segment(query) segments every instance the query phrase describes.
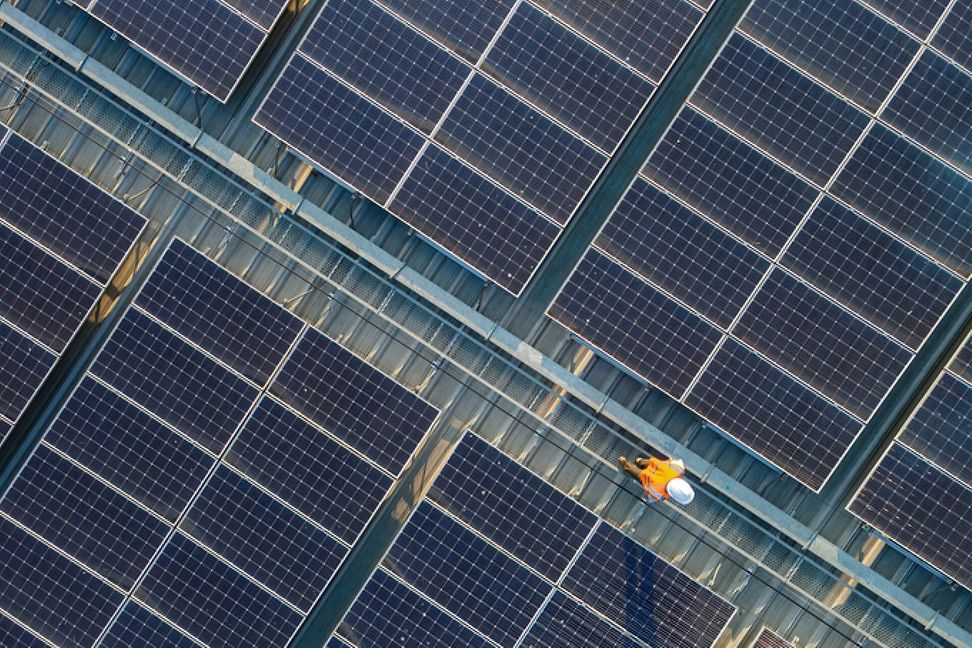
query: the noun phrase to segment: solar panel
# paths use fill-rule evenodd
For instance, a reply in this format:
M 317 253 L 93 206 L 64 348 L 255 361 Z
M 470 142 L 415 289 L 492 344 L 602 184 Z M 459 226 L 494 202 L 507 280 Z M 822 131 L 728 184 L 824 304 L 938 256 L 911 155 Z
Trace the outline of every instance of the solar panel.
M 15 329 L 0 321 L 0 412 L 8 421 L 15 422 L 41 385 L 52 367 L 56 359 L 54 355 Z
M 753 648 L 793 648 L 792 644 L 791 644 L 778 635 L 766 628 L 764 628 L 760 633 L 752 647 Z
M 608 524 L 601 524 L 568 572 L 561 586 L 651 646 L 666 646 L 692 648 L 712 645 L 735 612 L 734 607 L 714 593 L 693 580 Z
M 0 615 L 0 645 L 22 648 L 45 648 L 49 645 L 33 635 L 27 630 L 19 626 L 6 616 Z
M 972 405 L 972 384 L 946 371 L 941 376 L 911 420 L 899 433 L 898 441 L 960 480 L 972 489 Z
M 968 69 L 972 67 L 972 24 L 972 5 L 962 2 L 955 2 L 932 40 L 932 44 L 937 47 L 953 60 Z
M 124 648 L 162 646 L 170 648 L 195 648 L 196 643 L 147 609 L 130 599 L 125 605 L 120 614 L 98 645 L 104 648 Z
M 929 33 L 949 4 L 949 0 L 932 0 L 917 2 L 910 0 L 864 0 L 864 4 L 869 6 L 898 25 L 912 32 L 920 39 L 927 37 Z
M 340 637 L 335 635 L 330 638 L 324 648 L 355 648 L 352 644 L 346 641 Z
M 964 378 L 967 382 L 972 383 L 972 339 L 970 337 L 958 352 L 949 366 L 949 370 L 955 374 Z
M 549 648 L 558 647 L 569 648 L 594 648 L 610 646 L 616 648 L 640 648 L 641 644 L 637 643 L 617 628 L 560 591 L 556 591 L 546 604 L 520 645 L 524 648 Z

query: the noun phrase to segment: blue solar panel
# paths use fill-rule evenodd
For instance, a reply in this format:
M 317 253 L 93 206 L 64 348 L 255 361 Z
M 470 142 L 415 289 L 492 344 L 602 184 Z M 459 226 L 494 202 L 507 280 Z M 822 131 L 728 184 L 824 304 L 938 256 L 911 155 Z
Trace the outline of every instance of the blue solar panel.
M 640 648 L 641 644 L 637 643 L 623 632 L 561 592 L 557 590 L 547 603 L 520 645 L 524 648 L 599 648 L 603 647 L 624 648 Z
M 721 333 L 713 326 L 660 292 L 610 258 L 593 249 L 588 251 L 549 310 L 549 315 L 632 370 L 676 397 L 683 393 L 721 337 Z
M 126 313 L 92 366 L 92 373 L 139 403 L 212 451 L 220 451 L 256 399 L 258 390 L 138 310 L 134 309 Z
M 60 354 L 85 318 L 101 292 L 100 287 L 5 226 L 0 225 L 0 259 L 4 260 L 0 268 L 0 317 Z
M 301 616 L 282 601 L 266 591 L 180 533 L 176 533 L 151 567 L 136 592 L 136 597 L 145 602 L 210 646 L 225 648 L 284 646 L 301 622 Z
M 324 648 L 355 648 L 354 645 L 334 634 L 328 641 Z
M 0 152 L 0 218 L 99 282 L 107 284 L 147 222 L 144 218 L 85 179 L 18 136 L 13 134 Z
M 963 285 L 961 279 L 930 259 L 828 197 L 824 197 L 789 247 L 782 260 L 783 264 L 844 305 L 915 350 L 920 345 Z
M 513 645 L 542 604 L 552 586 L 430 504 L 423 502 L 418 507 L 383 561 L 384 566 L 500 644 Z
M 810 185 L 796 177 L 729 133 L 686 107 L 646 164 L 644 173 L 663 187 L 770 256 L 777 254 L 811 206 L 817 193 Z
M 477 74 L 464 89 L 436 135 L 437 140 L 480 171 L 561 224 L 566 223 L 606 161 L 605 157 L 486 77 Z
M 376 0 L 381 4 L 444 45 L 450 48 L 471 62 L 476 62 L 500 27 L 516 0 Z
M 302 321 L 180 240 L 175 239 L 136 298 L 136 304 L 172 329 L 196 343 L 257 384 L 264 385 L 301 330 Z
M 45 441 L 168 520 L 174 522 L 200 484 L 215 459 L 183 436 L 127 401 L 115 392 L 90 378 L 85 378 L 45 434 Z
M 44 445 L 39 445 L 0 503 L 2 511 L 109 580 L 126 589 L 133 586 L 137 578 L 167 534 L 169 526 L 120 494 L 85 472 Z
M 159 617 L 137 603 L 129 600 L 122 611 L 112 624 L 99 645 L 102 648 L 158 648 L 164 646 L 168 648 L 195 648 L 195 643 Z
M 953 4 L 950 11 L 932 40 L 933 44 L 955 61 L 967 69 L 972 68 L 972 3 L 958 1 Z
M 343 620 L 338 630 L 356 646 L 363 648 L 375 646 L 393 646 L 405 648 L 453 648 L 457 647 L 484 648 L 493 644 L 380 568 L 372 576 Z
M 30 400 L 39 388 L 56 360 L 55 356 L 19 332 L 0 321 L 0 414 L 10 421 L 16 421 Z
M 21 627 L 5 616 L 0 615 L 0 645 L 12 648 L 47 648 L 48 644 L 39 639 L 33 635 L 27 630 Z
M 729 434 L 810 487 L 819 489 L 837 464 L 862 427 L 860 422 L 735 341 L 728 338 L 685 398 L 686 403 Z
M 496 78 L 530 102 L 603 150 L 612 152 L 644 106 L 654 89 L 653 85 L 629 68 L 574 33 L 546 13 L 527 3 L 521 3 L 482 64 L 482 70 Z
M 317 62 L 360 91 L 424 132 L 430 133 L 472 70 L 469 66 L 416 31 L 367 0 L 331 0 L 324 8 L 300 46 L 300 52 Z
M 227 453 L 226 460 L 240 471 L 331 531 L 349 544 L 355 541 L 393 484 L 393 479 L 272 399 L 264 398 L 246 423 Z
M 899 235 L 963 276 L 972 275 L 972 229 L 969 225 L 969 207 L 972 203 L 972 182 L 880 125 L 875 125 L 834 183 L 833 192 L 858 210 Z
M 347 549 L 332 537 L 280 503 L 247 480 L 223 465 L 219 465 L 188 511 L 179 528 L 304 611 L 308 611 L 347 553 Z
M 898 441 L 905 445 L 961 480 L 972 489 L 972 385 L 951 374 L 946 372 L 932 389 L 911 420 L 899 434 Z
M 124 598 L 123 594 L 4 518 L 0 517 L 0 607 L 57 645 L 91 646 Z
M 963 377 L 967 382 L 972 383 L 972 338 L 969 338 L 953 359 L 948 369 L 959 376 Z
M 868 5 L 892 21 L 917 35 L 920 39 L 924 39 L 938 20 L 949 4 L 949 0 L 863 0 L 864 4 Z
M 597 521 L 595 515 L 514 460 L 473 434 L 467 434 L 437 477 L 428 495 L 430 499 L 551 580 L 556 581 Z
M 598 247 L 660 288 L 723 327 L 728 327 L 767 270 L 771 262 L 724 232 L 668 195 L 638 177 L 602 230 L 596 241 Z
M 821 185 L 826 183 L 869 122 L 866 114 L 801 74 L 775 56 L 746 38 L 737 34 L 732 36 L 703 79 L 690 100 L 693 105 L 759 147 Z
M 287 3 L 280 0 L 221 0 L 236 9 L 246 17 L 257 24 L 267 32 L 271 29 L 279 16 L 286 10 Z

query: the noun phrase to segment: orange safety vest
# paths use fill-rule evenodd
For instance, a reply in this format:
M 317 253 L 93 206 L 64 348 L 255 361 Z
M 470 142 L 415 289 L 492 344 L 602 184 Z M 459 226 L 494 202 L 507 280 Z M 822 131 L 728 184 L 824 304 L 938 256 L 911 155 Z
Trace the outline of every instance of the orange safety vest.
M 670 497 L 667 491 L 667 485 L 671 480 L 682 476 L 685 471 L 679 471 L 672 466 L 670 462 L 653 458 L 648 461 L 647 467 L 640 472 L 639 477 L 641 483 L 645 491 L 654 499 L 660 501 Z

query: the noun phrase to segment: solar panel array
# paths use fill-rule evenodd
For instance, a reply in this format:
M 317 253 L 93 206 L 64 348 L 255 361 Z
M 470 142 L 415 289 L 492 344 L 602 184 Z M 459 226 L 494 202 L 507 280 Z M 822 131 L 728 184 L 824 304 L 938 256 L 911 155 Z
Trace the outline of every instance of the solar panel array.
M 760 633 L 753 645 L 752 648 L 793 648 L 793 645 L 788 642 L 778 635 L 765 627 Z
M 432 1 L 428 0 L 329 0 L 253 119 L 306 157 L 383 206 L 449 252 L 516 295 L 532 275 L 704 15 L 700 7 L 685 0 L 626 0 L 593 6 L 571 0 Z
M 399 470 L 437 416 L 435 408 L 359 359 L 181 241 L 174 240 L 0 502 L 0 612 L 56 645 L 153 646 L 284 646 L 322 592 L 395 482 Z
M 972 273 L 972 135 L 970 102 L 961 100 L 972 88 L 972 76 L 937 38 L 964 11 L 958 2 L 942 20 L 947 3 L 923 3 L 921 12 L 899 13 L 897 6 L 848 0 L 756 0 L 547 312 L 595 348 L 695 410 L 743 444 L 811 488 L 819 490 Z M 932 45 L 921 42 L 933 31 Z
M 59 357 L 74 336 L 145 225 L 144 218 L 14 133 L 3 139 L 6 129 L 0 131 L 0 196 L 0 371 L 0 443 L 19 419 Z
M 223 102 L 228 99 L 268 36 L 270 31 L 287 6 L 285 0 L 204 0 L 190 4 L 173 0 L 157 0 L 150 2 L 135 0 L 82 0 L 79 4 L 95 17 L 199 88 Z
M 971 339 L 942 374 L 851 502 L 848 509 L 896 543 L 968 588 L 972 588 L 972 404 L 972 381 L 967 373 L 962 375 L 972 351 Z
M 656 645 L 694 647 L 712 645 L 731 618 L 734 607 L 611 526 L 511 458 L 471 433 L 465 435 L 340 624 L 333 645 L 366 647 L 391 645 L 452 646 L 631 646 Z

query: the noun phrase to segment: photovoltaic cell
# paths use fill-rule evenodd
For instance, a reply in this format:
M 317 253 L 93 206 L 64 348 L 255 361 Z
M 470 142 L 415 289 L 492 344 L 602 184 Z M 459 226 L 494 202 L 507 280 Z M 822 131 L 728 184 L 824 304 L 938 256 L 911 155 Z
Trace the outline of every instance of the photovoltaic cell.
M 881 126 L 875 125 L 834 183 L 832 191 L 858 210 L 899 235 L 963 276 L 972 275 L 972 230 L 969 226 L 969 206 L 972 202 L 972 182 Z
M 138 310 L 132 309 L 125 315 L 92 366 L 92 373 L 145 407 L 213 452 L 220 451 L 256 399 L 258 390 Z
M 475 167 L 561 224 L 566 223 L 606 161 L 604 156 L 487 78 L 477 74 L 466 87 L 449 113 L 436 137 L 438 141 Z
M 657 286 L 724 327 L 728 327 L 767 269 L 770 262 L 663 192 L 638 177 L 602 230 L 596 241 L 598 247 Z
M 608 524 L 601 524 L 563 581 L 564 588 L 651 646 L 665 646 L 691 648 L 712 645 L 735 612 L 735 608 L 712 592 L 662 560 L 636 542 Z
M 613 151 L 652 93 L 655 86 L 529 3 L 521 3 L 482 64 L 482 70 L 496 78 L 530 102 L 603 150 Z
M 263 398 L 228 451 L 226 460 L 252 480 L 260 484 L 350 544 L 354 542 L 394 482 L 390 477 L 272 399 Z
M 194 502 L 180 525 L 181 529 L 301 609 L 308 611 L 347 553 L 346 549 L 334 539 L 225 466 L 220 465 Z
M 476 62 L 515 3 L 515 0 L 376 0 L 381 4 L 441 43 L 457 52 L 471 62 Z
M 438 410 L 409 390 L 314 329 L 307 329 L 271 387 L 272 393 L 321 426 L 394 474 L 399 473 L 437 416 Z
M 553 581 L 558 579 L 597 520 L 596 516 L 525 467 L 473 434 L 466 434 L 436 479 L 428 495 L 430 499 Z
M 972 489 L 972 385 L 945 371 L 911 420 L 899 434 L 898 441 L 959 479 Z
M 900 444 L 894 443 L 850 505 L 849 510 L 909 551 L 966 586 L 972 585 L 972 489 L 947 475 Z
M 48 644 L 37 638 L 28 631 L 21 627 L 5 616 L 0 615 L 0 645 L 7 646 L 11 648 L 47 648 Z
M 953 359 L 949 366 L 949 370 L 961 377 L 972 385 L 972 338 L 969 338 Z
M 925 0 L 918 2 L 914 0 L 862 0 L 866 4 L 892 21 L 917 35 L 920 39 L 924 39 L 938 20 L 948 5 L 950 0 Z
M 640 648 L 638 644 L 625 634 L 561 592 L 557 590 L 547 603 L 521 644 L 522 648 L 596 648 L 609 646 L 615 648 Z
M 334 634 L 328 641 L 325 648 L 355 648 L 354 645 Z
M 286 4 L 278 0 L 221 0 L 236 9 L 249 19 L 260 26 L 264 31 L 270 31 L 277 18 L 286 8 Z
M 121 613 L 112 624 L 99 646 L 103 648 L 155 648 L 163 646 L 167 648 L 196 648 L 195 643 L 159 617 L 137 603 L 130 600 L 125 605 Z
M 298 613 L 180 533 L 176 533 L 150 569 L 136 592 L 137 597 L 209 645 L 224 648 L 260 647 L 285 645 L 301 621 Z
M 3 260 L 0 270 L 0 317 L 58 352 L 63 350 L 101 293 L 101 288 L 55 258 L 5 226 L 0 225 L 0 256 Z
M 57 645 L 91 646 L 122 601 L 124 595 L 4 518 L 0 517 L 0 607 Z
M 758 0 L 749 8 L 740 25 L 740 29 L 804 71 L 870 111 L 876 110 L 887 96 L 918 50 L 919 43 L 854 0 Z
M 817 192 L 811 186 L 686 106 L 643 169 L 644 174 L 686 202 L 770 256 L 775 256 L 812 204 Z
M 339 632 L 360 648 L 375 646 L 399 646 L 403 648 L 454 648 L 460 646 L 472 648 L 483 648 L 494 645 L 415 592 L 382 569 L 377 569 L 339 626 Z M 340 648 L 345 644 L 339 644 L 333 648 Z
M 302 56 L 295 55 L 279 77 L 276 84 L 255 116 L 255 121 L 291 146 L 378 202 L 383 203 L 389 196 L 422 146 L 424 138 L 402 122 L 368 101 Z
M 41 444 L 36 450 L 0 503 L 2 511 L 109 580 L 126 589 L 130 588 L 165 537 L 168 525 Z
M 764 627 L 752 648 L 793 648 L 793 646 L 782 638 Z
M 917 349 L 963 285 L 962 280 L 931 260 L 828 197 L 824 197 L 795 238 L 782 259 L 782 263 L 837 301 L 912 348 Z
M 754 298 L 733 330 L 735 335 L 797 377 L 833 399 L 865 421 L 870 416 L 911 358 L 909 351 L 797 279 L 781 270 L 775 268 Z
M 933 45 L 967 69 L 972 68 L 972 5 L 967 2 L 958 1 L 953 4 L 951 9 L 932 41 Z M 939 4 L 948 4 L 944 0 L 940 0 Z
M 13 134 L 0 152 L 0 219 L 52 251 L 61 258 L 103 284 L 108 282 L 145 225 L 144 218 L 56 160 L 18 136 Z
M 727 433 L 812 488 L 819 489 L 834 468 L 861 428 L 861 423 L 735 341 L 727 339 L 684 400 L 687 404 Z
M 736 33 L 730 39 L 691 97 L 691 103 L 735 132 L 821 185 L 827 182 L 869 121 L 864 113 L 801 74 L 764 49 Z
M 519 294 L 559 234 L 559 227 L 491 183 L 483 176 L 469 168 L 434 145 L 430 145 L 419 160 L 390 206 L 394 213 L 447 250 L 462 259 L 512 293 Z
M 382 562 L 384 566 L 500 644 L 512 646 L 543 602 L 552 586 L 461 525 L 452 518 L 426 502 L 421 502 Z
M 972 176 L 972 77 L 934 53 L 930 50 L 926 50 L 882 114 L 883 119 Z
M 716 328 L 660 292 L 616 262 L 592 248 L 586 254 L 550 308 L 550 316 L 652 383 L 678 398 L 683 393 L 722 335 Z
M 0 413 L 10 421 L 15 421 L 20 415 L 49 372 L 55 361 L 56 357 L 19 332 L 0 321 Z
M 299 51 L 319 63 L 345 81 L 426 133 L 431 131 L 472 69 L 466 64 L 368 0 L 338 0 L 328 2 L 300 46 Z
M 199 345 L 259 385 L 264 385 L 301 330 L 302 324 L 299 319 L 259 292 L 180 240 L 175 239 L 137 296 L 136 304 L 171 328 Z

